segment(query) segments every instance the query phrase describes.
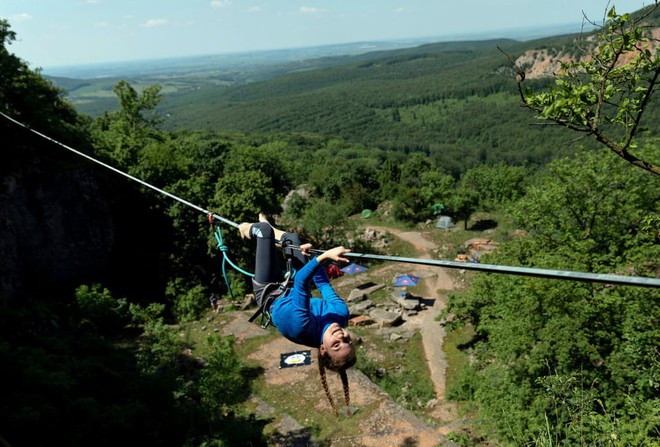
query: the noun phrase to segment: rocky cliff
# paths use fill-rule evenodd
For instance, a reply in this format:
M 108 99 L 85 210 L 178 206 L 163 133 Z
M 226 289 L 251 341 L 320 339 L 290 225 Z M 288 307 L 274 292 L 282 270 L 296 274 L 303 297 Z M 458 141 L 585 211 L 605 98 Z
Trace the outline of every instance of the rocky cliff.
M 0 123 L 0 149 L 2 160 L 0 168 L 0 293 L 10 297 L 32 297 L 38 299 L 66 288 L 102 278 L 109 264 L 115 237 L 115 232 L 107 201 L 92 167 L 61 148 L 3 119 Z
M 598 43 L 595 35 L 577 36 L 571 44 L 563 47 L 551 48 L 546 47 L 528 50 L 516 59 L 516 65 L 524 70 L 527 79 L 534 79 L 550 77 L 561 71 L 562 64 L 574 62 L 581 60 L 589 60 L 589 53 Z M 647 48 L 656 49 L 660 41 L 660 27 L 650 27 L 645 30 L 651 38 Z M 629 62 L 635 55 L 633 52 L 623 56 L 620 62 L 622 64 Z

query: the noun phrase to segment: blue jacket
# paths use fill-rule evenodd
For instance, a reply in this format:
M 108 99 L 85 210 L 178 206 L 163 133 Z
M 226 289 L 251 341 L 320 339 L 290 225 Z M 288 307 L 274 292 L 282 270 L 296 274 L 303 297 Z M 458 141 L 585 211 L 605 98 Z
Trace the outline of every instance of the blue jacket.
M 293 287 L 286 295 L 276 300 L 272 306 L 271 311 L 272 322 L 280 332 L 284 336 L 292 342 L 310 347 L 317 348 L 321 345 L 324 332 L 331 323 L 336 322 L 343 327 L 347 326 L 349 315 L 349 311 L 345 302 L 339 297 L 330 284 L 326 271 L 320 265 L 315 256 L 296 273 Z M 323 299 L 311 297 L 311 283 L 313 279 Z

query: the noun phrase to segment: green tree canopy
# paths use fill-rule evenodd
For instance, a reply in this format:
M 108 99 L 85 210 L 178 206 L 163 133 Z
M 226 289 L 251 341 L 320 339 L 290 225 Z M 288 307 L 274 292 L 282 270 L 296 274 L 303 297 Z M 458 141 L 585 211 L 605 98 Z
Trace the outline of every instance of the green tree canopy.
M 154 110 L 163 97 L 160 93 L 161 87 L 156 84 L 144 89 L 141 94 L 126 81 L 121 79 L 112 89 L 119 99 L 120 109 L 114 112 L 107 112 L 95 122 L 95 134 L 98 148 L 116 161 L 117 167 L 127 170 L 137 165 L 139 152 L 150 142 L 155 141 L 162 141 L 163 135 L 156 127 L 161 122 Z
M 540 440 L 549 434 L 552 445 L 573 445 L 583 439 L 599 440 L 607 432 L 625 445 L 643 445 L 646 439 L 660 439 L 657 417 L 659 382 L 651 377 L 660 367 L 658 348 L 660 340 L 660 292 L 636 287 L 609 287 L 595 284 L 478 274 L 465 292 L 451 295 L 448 308 L 457 317 L 453 324 L 471 324 L 477 335 L 472 345 L 475 362 L 465 370 L 449 394 L 455 398 L 475 401 L 500 438 L 523 444 Z M 658 213 L 660 189 L 639 170 L 632 172 L 614 158 L 587 152 L 553 163 L 514 207 L 519 227 L 528 231 L 528 237 L 505 243 L 485 260 L 489 263 L 605 273 L 631 274 L 652 277 L 659 267 L 660 247 L 657 231 L 645 231 L 641 225 L 643 216 Z

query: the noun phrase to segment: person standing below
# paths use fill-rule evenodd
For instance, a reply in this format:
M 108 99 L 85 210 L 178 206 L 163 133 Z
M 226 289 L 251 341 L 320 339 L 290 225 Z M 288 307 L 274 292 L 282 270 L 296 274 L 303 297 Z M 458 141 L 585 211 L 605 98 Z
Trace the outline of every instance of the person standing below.
M 219 302 L 217 298 L 212 294 L 209 299 L 211 307 L 213 312 L 218 313 L 219 313 Z

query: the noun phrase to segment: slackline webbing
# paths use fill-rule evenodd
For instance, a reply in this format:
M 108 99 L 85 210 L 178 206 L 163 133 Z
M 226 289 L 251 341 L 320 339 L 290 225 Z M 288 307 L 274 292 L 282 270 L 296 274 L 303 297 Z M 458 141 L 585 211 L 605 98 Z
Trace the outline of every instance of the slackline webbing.
M 12 122 L 53 143 L 104 167 L 156 191 L 208 215 L 212 213 L 209 211 L 202 208 L 170 193 L 154 186 L 142 180 L 98 160 L 86 154 L 68 146 L 46 135 L 41 133 L 18 121 L 0 111 L 0 115 Z M 219 220 L 236 228 L 239 228 L 238 224 L 222 217 L 216 214 L 213 214 L 213 218 Z
M 576 281 L 593 282 L 643 287 L 660 288 L 660 279 L 656 278 L 593 273 L 500 265 L 473 263 L 466 263 L 454 261 L 436 260 L 347 252 L 345 256 L 351 258 L 378 260 L 459 269 L 486 272 Z M 51 138 L 8 116 L 0 111 L 0 115 L 12 122 L 30 131 L 39 136 L 89 160 L 182 203 L 231 226 L 238 228 L 238 224 L 230 220 L 211 212 L 141 180 L 107 164 Z M 326 250 L 311 249 L 312 253 L 322 253 Z
M 403 263 L 410 263 L 449 268 L 515 275 L 589 282 L 595 282 L 625 285 L 660 288 L 660 279 L 647 277 L 638 277 L 609 274 L 603 274 L 558 270 L 524 267 L 520 267 L 452 261 L 411 258 L 349 252 L 344 254 L 345 257 L 352 258 L 391 261 Z M 322 250 L 311 249 L 310 251 L 321 254 Z

